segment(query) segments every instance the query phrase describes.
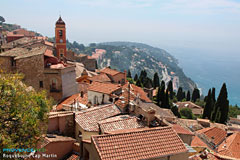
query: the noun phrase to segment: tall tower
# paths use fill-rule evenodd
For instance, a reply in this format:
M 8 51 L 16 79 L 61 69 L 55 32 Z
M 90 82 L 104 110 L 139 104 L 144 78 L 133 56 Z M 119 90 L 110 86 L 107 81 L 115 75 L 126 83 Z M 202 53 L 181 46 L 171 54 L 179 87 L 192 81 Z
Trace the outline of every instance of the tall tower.
M 56 23 L 55 30 L 55 37 L 56 51 L 57 55 L 55 55 L 59 58 L 64 57 L 62 56 L 66 57 L 67 52 L 66 51 L 66 33 L 65 22 L 62 20 L 61 15 Z

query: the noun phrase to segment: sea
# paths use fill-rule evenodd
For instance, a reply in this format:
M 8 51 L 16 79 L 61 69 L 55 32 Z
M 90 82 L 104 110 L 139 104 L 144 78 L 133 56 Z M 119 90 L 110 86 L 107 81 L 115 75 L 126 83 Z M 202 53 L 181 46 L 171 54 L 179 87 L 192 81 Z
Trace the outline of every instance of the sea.
M 220 90 L 223 83 L 225 82 L 227 86 L 228 94 L 228 98 L 231 105 L 235 105 L 237 104 L 240 108 L 240 53 L 222 52 L 203 51 L 195 49 L 180 49 L 169 49 L 168 52 L 172 55 L 177 58 L 179 62 L 179 66 L 183 69 L 184 73 L 194 81 L 202 91 L 203 95 L 207 95 L 208 90 L 213 87 L 217 88 L 216 89 L 216 96 L 218 96 Z

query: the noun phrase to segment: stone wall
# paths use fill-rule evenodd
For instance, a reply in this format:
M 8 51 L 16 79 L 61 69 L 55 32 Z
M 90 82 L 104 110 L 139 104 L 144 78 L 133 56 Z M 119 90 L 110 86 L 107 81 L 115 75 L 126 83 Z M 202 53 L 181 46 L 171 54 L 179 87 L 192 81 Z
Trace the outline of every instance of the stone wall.
M 44 88 L 44 81 L 44 79 L 45 81 L 43 72 L 44 70 L 44 60 L 43 55 L 35 55 L 37 56 L 33 56 L 19 59 L 16 60 L 16 67 L 17 71 L 23 73 L 24 75 L 24 81 L 27 85 L 31 86 L 37 90 L 41 89 L 40 88 L 40 81 L 42 81 L 43 83 L 43 88 Z
M 13 72 L 14 68 L 12 65 L 11 57 L 0 57 L 0 70 L 4 71 L 5 72 Z

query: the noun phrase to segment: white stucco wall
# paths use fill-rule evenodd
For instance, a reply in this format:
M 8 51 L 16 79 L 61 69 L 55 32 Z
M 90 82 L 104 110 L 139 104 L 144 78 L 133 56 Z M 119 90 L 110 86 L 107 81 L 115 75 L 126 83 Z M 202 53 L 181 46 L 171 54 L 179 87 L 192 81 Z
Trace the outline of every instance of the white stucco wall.
M 93 105 L 94 103 L 94 97 L 96 96 L 98 100 L 98 103 L 101 104 L 102 102 L 103 93 L 96 92 L 92 91 L 88 91 L 88 101 L 90 101 Z M 109 95 L 105 94 L 104 95 L 104 103 L 111 103 L 109 100 Z
M 71 69 L 73 70 L 70 70 L 66 72 L 62 73 L 62 90 L 63 98 L 70 96 L 74 94 L 78 93 L 78 87 L 77 83 L 75 79 L 76 79 L 76 74 L 75 69 Z

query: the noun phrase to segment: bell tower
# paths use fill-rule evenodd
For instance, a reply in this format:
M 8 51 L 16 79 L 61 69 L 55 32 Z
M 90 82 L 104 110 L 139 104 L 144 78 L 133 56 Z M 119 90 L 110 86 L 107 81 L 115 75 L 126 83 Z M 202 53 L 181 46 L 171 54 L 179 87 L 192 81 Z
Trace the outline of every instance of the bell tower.
M 65 23 L 62 19 L 61 16 L 60 16 L 56 23 L 55 30 L 55 37 L 56 53 L 58 55 L 55 55 L 59 58 L 64 57 L 66 57 L 67 52 L 66 47 L 66 30 Z

